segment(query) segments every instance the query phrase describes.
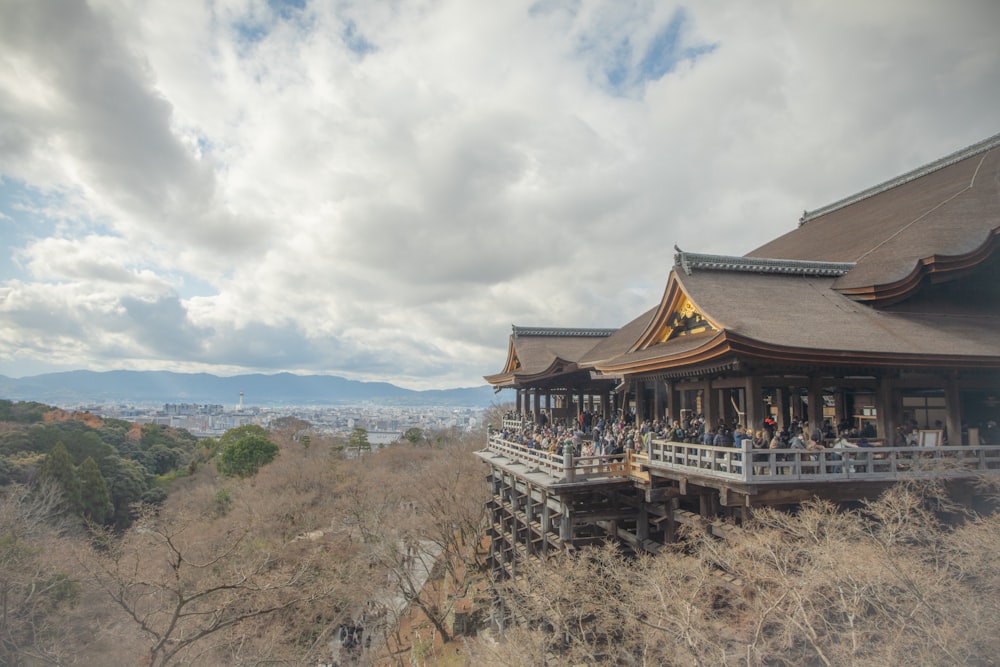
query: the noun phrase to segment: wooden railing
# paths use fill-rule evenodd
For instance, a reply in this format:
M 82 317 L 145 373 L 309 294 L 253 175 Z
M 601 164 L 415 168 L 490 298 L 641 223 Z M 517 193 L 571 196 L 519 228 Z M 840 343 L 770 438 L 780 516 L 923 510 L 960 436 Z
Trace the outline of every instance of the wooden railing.
M 520 417 L 510 419 L 505 417 L 502 421 L 502 428 L 507 431 L 520 431 L 524 427 L 525 421 Z
M 489 435 L 487 448 L 491 451 L 522 463 L 532 469 L 545 473 L 561 481 L 581 481 L 606 478 L 627 477 L 631 465 L 626 454 L 617 457 L 599 456 L 575 456 L 571 453 L 561 454 L 530 448 L 522 444 L 503 439 L 499 434 Z
M 1000 473 L 1000 446 L 877 447 L 815 450 L 793 449 L 741 449 L 657 440 L 653 440 L 648 451 L 650 467 L 691 472 L 695 474 L 751 483 L 783 482 L 800 480 L 819 481 L 860 480 L 893 480 L 911 477 L 961 477 L 983 472 Z

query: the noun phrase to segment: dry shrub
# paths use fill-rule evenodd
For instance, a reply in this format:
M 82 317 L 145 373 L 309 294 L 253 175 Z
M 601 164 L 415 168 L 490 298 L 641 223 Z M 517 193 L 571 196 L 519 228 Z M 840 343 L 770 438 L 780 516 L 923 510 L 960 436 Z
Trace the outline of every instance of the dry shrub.
M 518 566 L 518 578 L 499 584 L 499 590 L 523 627 L 504 634 L 515 639 L 498 648 L 484 639 L 473 650 L 479 655 L 503 655 L 512 663 L 528 661 L 541 650 L 553 656 L 549 664 L 774 665 L 892 665 L 993 664 L 1000 650 L 1000 568 L 994 555 L 1000 552 L 1000 517 L 971 515 L 954 527 L 938 519 L 957 512 L 935 484 L 909 484 L 892 487 L 881 498 L 853 511 L 822 502 L 805 503 L 796 513 L 759 509 L 737 539 L 720 540 L 692 532 L 684 551 L 668 550 L 663 555 L 625 558 L 609 547 Z M 736 586 L 724 584 L 716 574 L 723 571 L 736 577 Z M 509 644 L 524 644 L 523 661 L 512 657 L 518 648 Z

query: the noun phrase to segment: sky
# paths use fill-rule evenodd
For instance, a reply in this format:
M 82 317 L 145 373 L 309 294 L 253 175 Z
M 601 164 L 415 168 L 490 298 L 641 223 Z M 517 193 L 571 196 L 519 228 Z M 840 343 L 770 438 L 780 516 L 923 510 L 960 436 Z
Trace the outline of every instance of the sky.
M 659 302 L 673 263 L 674 245 L 691 252 L 742 255 L 796 226 L 799 216 L 1000 132 L 1000 4 L 994 0 L 902 0 L 608 1 L 332 0 L 0 0 L 0 376 L 21 377 L 60 370 L 168 370 L 181 372 L 330 374 L 421 389 L 477 386 L 504 366 L 511 325 L 618 328 Z

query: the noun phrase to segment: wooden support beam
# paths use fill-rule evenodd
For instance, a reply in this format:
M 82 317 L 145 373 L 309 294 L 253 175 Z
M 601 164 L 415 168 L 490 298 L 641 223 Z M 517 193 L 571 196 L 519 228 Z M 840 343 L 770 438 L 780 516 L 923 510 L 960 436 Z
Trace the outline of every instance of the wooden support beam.
M 665 501 L 682 495 L 681 490 L 677 487 L 669 486 L 667 487 L 663 487 L 649 488 L 645 490 L 645 503 L 656 503 Z
M 622 508 L 620 509 L 610 509 L 600 512 L 587 513 L 576 511 L 573 516 L 573 525 L 581 525 L 594 524 L 601 521 L 611 521 L 626 520 L 635 518 L 638 511 L 631 508 Z
M 666 525 L 664 528 L 665 537 L 664 538 L 666 543 L 672 543 L 676 541 L 677 534 L 676 527 L 675 512 L 678 511 L 680 499 L 678 498 L 672 498 L 668 503 L 668 517 Z
M 643 543 L 649 538 L 649 519 L 646 505 L 642 505 L 639 509 L 638 516 L 636 520 L 636 537 Z
M 747 505 L 749 497 L 745 493 L 740 493 L 727 486 L 722 486 L 719 490 L 719 501 L 722 506 L 727 507 L 742 507 Z

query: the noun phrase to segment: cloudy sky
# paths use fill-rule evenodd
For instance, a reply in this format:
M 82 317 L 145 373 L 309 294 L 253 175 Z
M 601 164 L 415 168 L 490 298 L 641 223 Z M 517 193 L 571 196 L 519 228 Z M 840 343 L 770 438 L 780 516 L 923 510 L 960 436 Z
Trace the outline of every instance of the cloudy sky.
M 503 365 L 510 325 L 618 327 L 658 302 L 672 264 L 674 243 L 686 250 L 739 255 L 794 227 L 803 209 L 814 209 L 1000 132 L 1000 4 L 994 0 L 727 1 L 413 0 L 0 0 L 0 374 L 16 377 L 58 370 L 150 369 L 233 374 L 248 372 L 325 373 L 422 389 L 477 385 Z

